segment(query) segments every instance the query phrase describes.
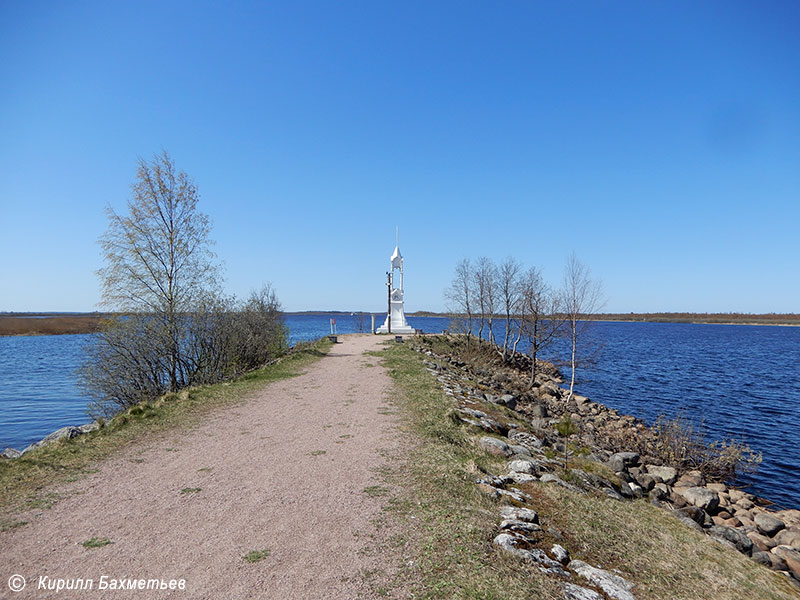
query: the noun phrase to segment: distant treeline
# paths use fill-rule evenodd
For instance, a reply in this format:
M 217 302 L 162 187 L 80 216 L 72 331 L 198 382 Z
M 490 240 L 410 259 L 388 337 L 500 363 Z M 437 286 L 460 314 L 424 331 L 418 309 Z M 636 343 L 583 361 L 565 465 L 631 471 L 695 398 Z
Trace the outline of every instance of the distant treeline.
M 590 315 L 582 315 L 581 318 L 585 320 L 608 321 L 681 323 L 742 324 L 785 325 L 800 325 L 800 314 L 790 313 L 786 314 L 772 313 L 761 314 L 739 313 L 666 313 L 597 313 Z M 407 316 L 451 318 L 459 316 L 448 313 L 441 313 L 425 311 L 411 312 Z M 503 315 L 494 315 L 499 318 Z

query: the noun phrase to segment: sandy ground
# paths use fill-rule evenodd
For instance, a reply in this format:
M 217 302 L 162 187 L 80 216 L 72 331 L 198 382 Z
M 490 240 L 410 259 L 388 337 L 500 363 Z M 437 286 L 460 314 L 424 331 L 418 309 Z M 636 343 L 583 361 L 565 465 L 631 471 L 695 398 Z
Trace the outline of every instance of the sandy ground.
M 388 534 L 385 528 L 374 526 L 385 498 L 363 490 L 381 484 L 375 470 L 387 461 L 385 450 L 396 451 L 400 438 L 387 404 L 392 382 L 383 368 L 363 352 L 378 348 L 383 338 L 369 335 L 341 336 L 339 345 L 301 376 L 269 385 L 243 405 L 218 411 L 194 431 L 159 438 L 103 463 L 98 472 L 71 487 L 72 493 L 22 527 L 0 534 L 0 598 L 154 598 L 167 597 L 198 598 L 351 599 L 373 595 L 363 574 L 390 568 L 394 560 L 373 551 L 374 537 Z M 185 591 L 99 591 L 101 575 L 110 579 L 133 578 L 185 581 Z M 95 582 L 93 591 L 46 591 L 37 589 L 46 576 L 52 582 L 82 578 Z M 9 592 L 8 579 L 14 574 L 25 576 L 28 586 L 20 593 Z M 93 537 L 110 538 L 112 545 L 87 550 L 80 544 Z M 242 559 L 250 550 L 270 550 L 268 558 L 251 564 Z M 198 492 L 182 493 L 183 488 L 201 488 Z

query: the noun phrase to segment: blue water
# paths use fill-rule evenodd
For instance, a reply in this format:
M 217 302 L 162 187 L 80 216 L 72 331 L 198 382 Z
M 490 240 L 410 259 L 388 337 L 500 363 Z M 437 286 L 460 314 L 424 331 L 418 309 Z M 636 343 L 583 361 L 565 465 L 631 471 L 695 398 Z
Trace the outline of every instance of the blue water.
M 800 328 L 792 327 L 639 323 L 592 323 L 583 338 L 600 348 L 593 369 L 580 369 L 576 391 L 599 402 L 652 423 L 661 413 L 670 416 L 681 414 L 706 427 L 709 439 L 735 436 L 763 453 L 764 460 L 757 473 L 744 476 L 741 481 L 755 493 L 786 507 L 800 508 Z M 0 337 L 0 447 L 23 447 L 62 426 L 86 422 L 85 399 L 75 385 L 75 370 L 82 359 L 82 346 L 90 336 Z M 318 338 L 331 332 L 329 315 L 291 315 L 286 318 L 292 343 Z M 447 318 L 409 317 L 411 325 L 434 334 L 450 326 Z M 337 333 L 359 332 L 358 320 L 354 317 L 337 315 Z M 364 320 L 364 330 L 370 330 L 369 315 Z M 384 315 L 376 316 L 376 325 L 382 324 Z M 496 323 L 496 333 L 501 335 L 502 323 Z M 563 349 L 552 349 L 551 354 L 561 354 Z

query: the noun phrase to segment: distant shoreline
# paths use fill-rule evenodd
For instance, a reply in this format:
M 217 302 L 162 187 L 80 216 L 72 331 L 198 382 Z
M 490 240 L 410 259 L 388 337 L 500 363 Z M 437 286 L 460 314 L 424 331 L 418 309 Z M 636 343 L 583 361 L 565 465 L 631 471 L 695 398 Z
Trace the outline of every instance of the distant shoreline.
M 583 316 L 583 320 L 603 322 L 666 323 L 725 325 L 771 326 L 794 327 L 800 326 L 800 314 L 746 314 L 724 313 L 628 313 L 618 314 L 608 313 Z M 0 313 L 0 336 L 14 336 L 83 334 L 98 332 L 103 319 L 110 315 L 103 313 Z M 286 311 L 282 314 L 289 316 L 313 316 L 346 317 L 354 313 L 347 311 Z M 420 317 L 453 318 L 459 315 L 418 311 L 406 314 L 409 318 Z M 367 315 L 371 314 L 382 315 L 385 313 L 373 313 L 365 311 L 357 311 Z M 494 319 L 502 319 L 503 315 L 496 315 Z

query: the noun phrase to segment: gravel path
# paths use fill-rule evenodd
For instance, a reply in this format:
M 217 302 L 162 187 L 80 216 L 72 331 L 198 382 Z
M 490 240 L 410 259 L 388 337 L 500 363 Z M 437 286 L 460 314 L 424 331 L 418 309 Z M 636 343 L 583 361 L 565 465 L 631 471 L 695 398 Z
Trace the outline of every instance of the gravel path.
M 381 515 L 382 487 L 375 471 L 386 462 L 384 450 L 397 450 L 400 437 L 387 404 L 392 383 L 384 369 L 363 352 L 376 349 L 385 338 L 368 335 L 340 336 L 341 342 L 302 376 L 268 385 L 245 404 L 217 411 L 190 433 L 167 435 L 101 464 L 99 472 L 74 485 L 75 492 L 22 527 L 0 534 L 0 598 L 80 597 L 85 598 L 198 598 L 351 599 L 371 596 L 371 587 L 362 575 L 390 567 L 393 561 L 370 550 L 377 537 L 387 533 L 372 522 Z M 185 590 L 99 591 L 101 576 L 117 579 L 185 580 Z M 93 580 L 94 591 L 39 591 L 42 575 L 54 585 L 58 578 Z M 13 573 L 23 575 L 29 583 L 22 593 L 11 594 L 6 581 Z M 250 551 L 267 549 L 270 555 L 258 562 L 248 563 L 242 557 Z M 114 543 L 90 550 L 81 543 L 94 538 L 108 538 Z

